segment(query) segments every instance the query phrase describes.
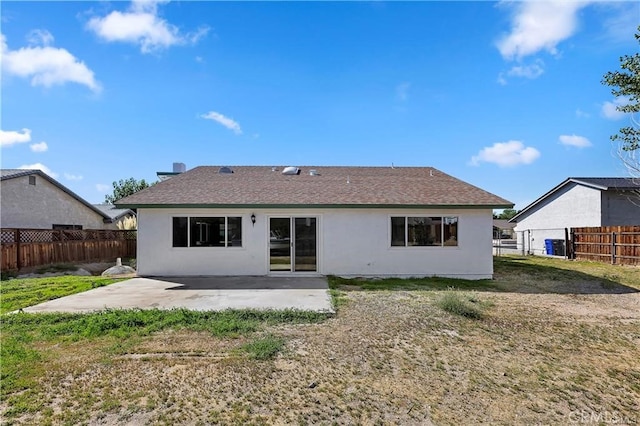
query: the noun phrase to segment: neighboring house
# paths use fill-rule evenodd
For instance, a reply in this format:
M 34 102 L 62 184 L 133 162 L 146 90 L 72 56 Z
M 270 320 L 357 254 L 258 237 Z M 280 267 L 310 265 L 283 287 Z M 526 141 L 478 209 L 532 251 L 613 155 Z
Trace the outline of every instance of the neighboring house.
M 514 229 L 516 225 L 515 223 L 510 223 L 509 220 L 503 219 L 493 219 L 493 231 L 494 239 L 515 239 L 515 233 Z
M 0 203 L 0 227 L 5 228 L 60 229 L 116 229 L 116 225 L 108 214 L 104 213 L 40 170 L 2 169 L 1 174 Z
M 93 204 L 94 207 L 101 211 L 105 214 L 109 216 L 112 222 L 115 226 L 119 228 L 118 224 L 122 223 L 128 219 L 135 217 L 135 213 L 130 209 L 120 209 L 111 204 Z
M 184 163 L 174 162 L 172 172 L 156 172 L 159 181 L 164 181 L 169 179 L 177 175 L 185 172 L 186 170 L 186 166 Z
M 548 245 L 545 240 L 565 240 L 565 229 L 576 227 L 587 227 L 640 225 L 640 182 L 630 178 L 569 178 L 526 207 L 509 221 L 518 223 L 515 229 L 518 240 L 518 247 L 522 247 L 525 253 L 534 254 L 559 254 L 557 253 L 548 253 Z
M 493 209 L 513 207 L 511 202 L 429 167 L 288 167 L 284 168 L 260 166 L 220 167 L 205 166 L 192 169 L 118 201 L 117 207 L 137 209 L 138 227 L 138 273 L 145 276 L 309 274 L 348 276 L 444 276 L 477 279 L 491 278 L 493 271 L 491 222 Z

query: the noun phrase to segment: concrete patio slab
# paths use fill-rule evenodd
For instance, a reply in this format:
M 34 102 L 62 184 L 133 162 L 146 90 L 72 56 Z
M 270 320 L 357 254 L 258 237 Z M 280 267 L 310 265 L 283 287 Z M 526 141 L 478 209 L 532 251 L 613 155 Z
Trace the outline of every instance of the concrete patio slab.
M 181 308 L 200 311 L 235 309 L 285 309 L 289 308 L 321 312 L 333 312 L 326 277 L 234 277 L 173 277 L 135 278 L 46 302 L 22 310 L 26 312 L 36 313 L 47 312 L 90 312 L 108 309 L 172 309 Z

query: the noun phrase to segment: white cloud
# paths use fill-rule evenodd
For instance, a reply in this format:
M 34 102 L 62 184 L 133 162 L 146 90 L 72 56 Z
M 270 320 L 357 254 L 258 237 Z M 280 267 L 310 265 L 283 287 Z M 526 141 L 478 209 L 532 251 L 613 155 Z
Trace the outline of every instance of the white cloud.
M 237 122 L 232 119 L 225 116 L 224 115 L 214 111 L 209 112 L 201 115 L 201 118 L 213 120 L 214 121 L 233 131 L 237 134 L 242 134 L 241 126 Z
M 409 96 L 409 91 L 411 87 L 411 83 L 407 82 L 404 82 L 396 86 L 396 99 L 399 101 L 403 102 L 407 101 L 407 100 Z
M 553 1 L 527 1 L 508 3 L 513 10 L 510 32 L 497 42 L 497 46 L 502 56 L 507 60 L 520 59 L 539 52 L 545 50 L 554 55 L 558 54 L 557 45 L 574 34 L 577 28 L 577 12 L 589 4 L 589 1 L 551 0 Z
M 590 116 L 590 114 L 586 112 L 581 110 L 582 109 L 577 109 L 575 113 L 577 118 L 589 118 Z
M 48 146 L 46 142 L 42 141 L 41 142 L 32 144 L 30 146 L 31 151 L 34 152 L 45 152 L 48 150 Z
M 72 181 L 78 181 L 83 179 L 83 176 L 81 175 L 76 175 L 70 174 L 65 172 L 64 175 L 65 179 Z
M 4 73 L 24 78 L 31 78 L 31 85 L 49 87 L 56 85 L 60 85 L 70 82 L 83 85 L 95 92 L 100 92 L 101 88 L 99 82 L 95 79 L 94 74 L 84 63 L 80 61 L 65 49 L 52 47 L 48 44 L 53 42 L 53 36 L 45 30 L 37 30 L 29 36 L 30 43 L 38 43 L 42 45 L 25 47 L 15 50 L 9 50 L 4 34 L 0 34 L 0 44 L 2 60 L 2 68 Z
M 50 176 L 54 178 L 57 178 L 58 174 L 54 172 L 42 163 L 35 163 L 33 164 L 29 164 L 18 167 L 18 169 L 21 169 L 34 170 L 34 169 L 43 171 L 45 173 Z
M 627 114 L 617 109 L 618 106 L 623 106 L 628 104 L 629 100 L 628 98 L 623 96 L 617 98 L 612 102 L 607 101 L 603 103 L 601 110 L 603 116 L 610 120 L 619 120 L 625 117 Z
M 598 5 L 604 5 L 612 14 L 603 21 L 604 37 L 609 43 L 625 43 L 633 42 L 635 33 L 638 26 L 638 5 L 634 2 L 599 2 Z M 604 11 L 599 10 L 600 14 Z
M 53 35 L 49 31 L 41 29 L 36 29 L 31 31 L 27 37 L 27 41 L 32 45 L 38 46 L 40 45 L 45 46 L 49 46 L 53 43 L 54 39 Z
M 559 136 L 560 143 L 566 146 L 571 146 L 579 148 L 583 148 L 592 146 L 592 143 L 585 137 L 581 136 L 575 135 L 563 135 Z
M 112 188 L 112 186 L 111 185 L 101 184 L 96 184 L 96 190 L 101 193 L 109 193 Z
M 532 147 L 525 147 L 521 141 L 512 140 L 507 142 L 499 142 L 490 147 L 485 147 L 475 156 L 473 156 L 470 162 L 473 165 L 478 165 L 482 162 L 493 163 L 501 167 L 509 167 L 521 164 L 530 164 L 540 157 L 540 152 L 536 149 Z
M 520 77 L 525 78 L 534 79 L 538 77 L 544 73 L 543 65 L 544 65 L 542 61 L 539 60 L 534 63 L 530 65 L 521 65 L 513 66 L 507 73 L 508 76 L 513 77 Z
M 125 42 L 139 45 L 142 53 L 149 53 L 170 47 L 174 45 L 179 45 L 188 43 L 195 44 L 208 33 L 209 27 L 201 27 L 193 33 L 181 34 L 179 28 L 158 16 L 158 5 L 167 1 L 133 1 L 126 12 L 114 11 L 103 17 L 92 17 L 87 24 L 87 28 L 92 31 L 103 40 L 110 42 Z
M 23 127 L 22 132 L 18 131 L 6 131 L 0 130 L 0 146 L 5 147 L 20 143 L 31 142 L 31 130 Z

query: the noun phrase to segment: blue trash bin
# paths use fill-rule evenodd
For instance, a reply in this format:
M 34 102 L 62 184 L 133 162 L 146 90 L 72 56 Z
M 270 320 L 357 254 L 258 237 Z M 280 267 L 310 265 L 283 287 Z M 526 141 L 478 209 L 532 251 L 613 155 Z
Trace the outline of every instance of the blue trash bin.
M 552 255 L 554 254 L 553 247 L 553 239 L 545 239 L 545 250 L 547 255 Z

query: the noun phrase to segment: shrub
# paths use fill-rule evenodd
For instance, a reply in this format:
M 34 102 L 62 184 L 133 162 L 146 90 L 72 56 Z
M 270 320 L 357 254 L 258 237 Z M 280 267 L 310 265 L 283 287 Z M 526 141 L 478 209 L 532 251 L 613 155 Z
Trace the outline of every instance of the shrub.
M 469 295 L 452 290 L 448 290 L 438 299 L 437 304 L 440 308 L 450 313 L 472 319 L 481 319 L 483 316 L 483 308 L 477 299 Z

